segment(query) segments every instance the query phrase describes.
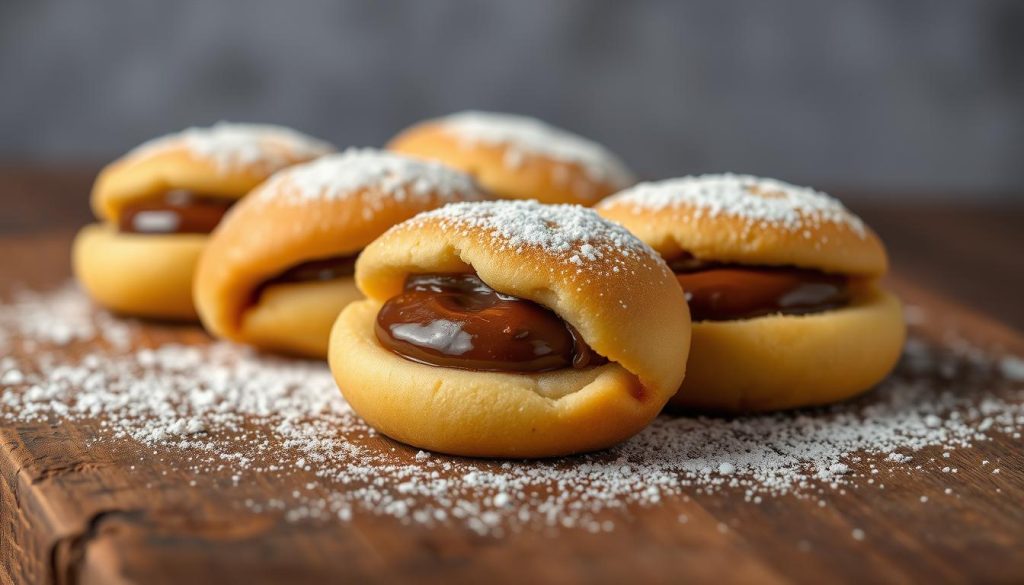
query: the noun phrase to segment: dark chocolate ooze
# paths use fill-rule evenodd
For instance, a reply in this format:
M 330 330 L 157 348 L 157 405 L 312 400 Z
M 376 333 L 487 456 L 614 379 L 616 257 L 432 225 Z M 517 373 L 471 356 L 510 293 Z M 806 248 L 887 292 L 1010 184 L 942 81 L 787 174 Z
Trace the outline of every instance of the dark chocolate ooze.
M 253 290 L 250 300 L 250 304 L 256 304 L 268 287 L 279 284 L 301 283 L 308 282 L 320 282 L 353 276 L 355 264 L 360 252 L 351 255 L 312 260 L 295 265 L 287 269 L 275 276 L 263 282 Z
M 351 277 L 354 273 L 355 263 L 358 258 L 358 253 L 352 255 L 313 260 L 293 266 L 267 282 L 267 284 L 324 281 L 344 277 Z
M 376 334 L 381 345 L 410 360 L 431 365 L 481 371 L 516 372 L 539 372 L 570 368 L 581 368 L 606 363 L 606 359 L 592 350 L 575 329 L 550 310 L 534 302 L 496 292 L 474 274 L 422 274 L 408 276 L 403 293 L 385 302 L 376 319 Z
M 816 313 L 844 307 L 851 301 L 847 277 L 822 273 L 818 271 L 788 267 L 754 267 L 702 261 L 687 255 L 669 262 L 686 295 L 693 321 L 721 321 L 751 318 L 775 314 L 794 315 Z
M 168 190 L 160 197 L 128 204 L 122 209 L 118 224 L 119 231 L 123 233 L 156 234 L 188 234 L 192 233 L 207 234 L 215 228 L 236 200 L 222 197 L 204 195 L 181 189 Z

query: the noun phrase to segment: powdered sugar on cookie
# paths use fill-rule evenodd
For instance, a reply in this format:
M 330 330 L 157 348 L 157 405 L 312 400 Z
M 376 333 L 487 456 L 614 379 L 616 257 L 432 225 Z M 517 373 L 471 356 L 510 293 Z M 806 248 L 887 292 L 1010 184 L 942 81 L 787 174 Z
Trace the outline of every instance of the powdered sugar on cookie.
M 496 248 L 518 254 L 529 248 L 539 249 L 564 263 L 567 268 L 589 273 L 616 272 L 626 267 L 624 259 L 648 257 L 657 260 L 661 258 L 652 249 L 622 227 L 599 216 L 592 210 L 576 205 L 544 205 L 534 201 L 492 201 L 475 203 L 456 203 L 420 215 L 395 229 L 417 229 L 421 222 L 438 222 L 447 230 L 466 234 L 477 231 L 484 232 Z
M 631 206 L 636 213 L 675 208 L 689 208 L 695 219 L 723 217 L 739 218 L 752 227 L 777 227 L 793 232 L 801 232 L 828 223 L 844 226 L 862 238 L 867 238 L 867 231 L 862 221 L 848 210 L 836 199 L 822 192 L 772 179 L 747 175 L 719 174 L 686 177 L 655 182 L 642 183 L 602 201 L 598 207 Z
M 364 213 L 372 213 L 380 208 L 385 200 L 435 202 L 475 200 L 483 198 L 482 193 L 471 177 L 461 172 L 439 164 L 372 149 L 353 149 L 338 154 L 325 156 L 315 161 L 287 169 L 275 175 L 251 196 L 260 201 L 285 200 L 300 204 L 308 201 L 361 197 Z
M 128 157 L 141 159 L 176 148 L 183 147 L 194 157 L 210 161 L 223 173 L 252 167 L 269 174 L 292 164 L 316 158 L 335 150 L 330 144 L 288 128 L 274 125 L 220 122 L 210 127 L 195 127 L 148 141 L 130 152 Z
M 529 156 L 548 157 L 567 164 L 581 167 L 590 179 L 610 183 L 618 189 L 633 183 L 633 177 L 622 161 L 606 149 L 597 143 L 549 125 L 539 120 L 523 116 L 475 111 L 467 111 L 448 116 L 439 120 L 446 130 L 454 134 L 468 147 L 478 144 L 497 145 L 505 147 L 504 165 L 513 169 L 521 167 Z M 564 169 L 555 171 L 555 180 L 562 183 L 569 178 Z

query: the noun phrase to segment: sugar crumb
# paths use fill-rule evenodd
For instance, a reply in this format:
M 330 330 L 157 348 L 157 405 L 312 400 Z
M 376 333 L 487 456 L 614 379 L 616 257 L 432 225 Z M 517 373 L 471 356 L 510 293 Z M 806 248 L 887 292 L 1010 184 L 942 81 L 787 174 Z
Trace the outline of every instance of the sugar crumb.
M 153 139 L 137 147 L 128 154 L 128 158 L 141 159 L 161 153 L 171 148 L 184 147 L 192 156 L 211 161 L 219 171 L 224 172 L 250 167 L 256 168 L 268 175 L 295 162 L 313 159 L 333 151 L 332 145 L 286 127 L 266 124 L 248 124 L 219 122 L 209 127 L 194 127 Z
M 517 115 L 475 111 L 465 111 L 436 120 L 449 132 L 457 136 L 463 145 L 469 147 L 479 144 L 498 145 L 505 147 L 504 165 L 509 168 L 520 168 L 529 157 L 542 156 L 565 163 L 553 167 L 552 174 L 558 184 L 565 184 L 569 177 L 567 165 L 578 166 L 592 180 L 610 183 L 616 190 L 632 184 L 634 179 L 632 174 L 621 160 L 601 145 L 597 143 L 533 118 Z M 590 197 L 594 195 L 592 186 L 582 181 L 569 186 L 581 196 Z
M 873 483 L 876 472 L 936 478 L 946 470 L 928 462 L 956 449 L 968 457 L 972 446 L 998 434 L 1012 435 L 1024 428 L 1024 389 L 994 377 L 1001 358 L 954 336 L 939 343 L 913 337 L 896 372 L 868 396 L 833 406 L 796 412 L 728 418 L 659 416 L 649 427 L 621 445 L 599 453 L 547 461 L 498 462 L 448 457 L 385 442 L 350 409 L 324 364 L 270 357 L 223 342 L 145 347 L 148 329 L 93 309 L 87 298 L 73 286 L 46 292 L 21 291 L 0 307 L 4 354 L 0 359 L 0 421 L 49 424 L 62 420 L 91 421 L 98 428 L 94 440 L 140 454 L 125 467 L 159 458 L 184 486 L 209 476 L 228 478 L 220 488 L 230 491 L 254 478 L 290 486 L 287 498 L 240 498 L 236 505 L 255 513 L 278 511 L 291 521 L 348 521 L 363 513 L 427 526 L 457 524 L 490 536 L 523 529 L 611 531 L 636 509 L 687 500 L 690 495 L 738 491 L 749 506 L 777 497 L 801 498 L 825 508 L 827 495 L 869 485 L 885 490 L 885 483 Z M 949 362 L 971 379 L 973 385 L 943 381 L 937 374 Z M 599 242 L 587 240 L 595 249 L 606 255 Z
M 686 207 L 693 217 L 706 220 L 722 217 L 736 218 L 742 221 L 746 230 L 773 226 L 811 239 L 813 235 L 809 228 L 818 228 L 826 224 L 840 226 L 865 239 L 868 233 L 862 221 L 836 199 L 822 192 L 772 179 L 727 173 L 711 175 L 691 176 L 654 182 L 641 183 L 603 200 L 597 207 L 628 206 L 636 212 Z M 816 243 L 820 246 L 829 243 L 824 233 Z

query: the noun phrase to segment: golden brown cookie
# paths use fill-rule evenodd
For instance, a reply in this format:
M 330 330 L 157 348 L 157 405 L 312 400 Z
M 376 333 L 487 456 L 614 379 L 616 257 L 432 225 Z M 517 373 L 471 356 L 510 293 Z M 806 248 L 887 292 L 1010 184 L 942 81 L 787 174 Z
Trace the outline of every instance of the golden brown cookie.
M 442 165 L 370 149 L 352 149 L 277 173 L 237 206 L 212 235 L 199 263 L 194 290 L 195 302 L 204 325 L 215 335 L 269 350 L 315 357 L 325 357 L 330 328 L 339 311 L 350 302 L 362 298 L 353 281 L 354 262 L 364 247 L 393 225 L 417 214 L 452 202 L 483 199 L 484 194 L 468 175 Z
M 329 360 L 338 385 L 353 408 L 378 430 L 399 440 L 426 449 L 462 455 L 506 457 L 542 457 L 601 449 L 626 439 L 650 423 L 677 388 L 684 375 L 690 324 L 682 292 L 661 257 L 625 230 L 578 206 L 505 201 L 455 204 L 420 215 L 389 230 L 365 249 L 357 265 L 356 281 L 367 299 L 347 306 L 332 330 Z
M 274 172 L 293 164 L 314 159 L 332 150 L 331 145 L 286 128 L 266 125 L 220 123 L 208 128 L 192 128 L 147 142 L 101 170 L 93 189 L 92 206 L 101 223 L 83 227 L 76 239 L 73 251 L 74 272 L 88 293 L 100 304 L 119 313 L 149 317 L 192 320 L 196 317 L 191 294 L 193 271 L 208 234 L 232 205 Z
M 415 156 L 437 160 L 473 175 L 481 185 L 503 199 L 536 199 L 545 203 L 574 203 L 590 206 L 606 196 L 634 183 L 633 175 L 618 158 L 599 144 L 529 117 L 507 114 L 468 111 L 420 123 L 400 133 L 387 145 L 390 150 Z
M 877 283 L 888 267 L 884 245 L 866 225 L 836 200 L 820 192 L 770 179 L 739 175 L 708 175 L 641 184 L 609 198 L 596 207 L 599 214 L 624 225 L 666 259 L 685 291 L 693 321 L 693 336 L 686 379 L 671 402 L 674 406 L 724 412 L 763 411 L 824 404 L 842 400 L 872 388 L 888 374 L 900 356 L 905 332 L 899 301 Z

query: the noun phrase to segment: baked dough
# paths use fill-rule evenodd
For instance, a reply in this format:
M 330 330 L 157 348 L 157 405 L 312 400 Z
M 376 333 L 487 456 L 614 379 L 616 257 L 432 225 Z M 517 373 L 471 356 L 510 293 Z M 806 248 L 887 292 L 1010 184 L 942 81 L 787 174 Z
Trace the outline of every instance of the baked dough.
M 157 235 L 119 233 L 113 226 L 102 224 L 90 224 L 80 230 L 73 245 L 73 266 L 79 282 L 100 305 L 121 314 L 177 320 L 193 320 L 196 316 L 190 293 L 196 263 L 209 236 L 201 234 L 187 234 Z
M 900 357 L 905 337 L 900 303 L 895 296 L 871 284 L 857 290 L 850 305 L 844 308 L 806 315 L 778 315 L 733 321 L 694 322 L 687 376 L 680 392 L 670 401 L 673 407 L 725 413 L 761 412 L 827 404 L 847 399 L 873 387 L 888 375 Z
M 546 457 L 600 449 L 622 441 L 642 429 L 657 415 L 683 378 L 689 341 L 689 316 L 681 290 L 671 272 L 658 255 L 627 232 L 581 207 L 508 201 L 456 204 L 418 216 L 393 228 L 365 249 L 356 267 L 356 281 L 368 299 L 348 305 L 333 327 L 329 357 L 331 369 L 347 401 L 373 426 L 388 436 L 421 448 L 460 455 L 499 457 Z M 537 373 L 512 373 L 456 369 L 413 362 L 383 347 L 374 334 L 374 320 L 383 303 L 400 292 L 409 274 L 474 272 L 495 291 L 543 304 L 574 327 L 595 351 L 610 361 L 581 370 L 568 369 Z
M 289 269 L 309 261 L 354 256 L 392 225 L 450 202 L 482 199 L 485 195 L 469 176 L 439 164 L 370 149 L 351 149 L 343 153 L 326 156 L 308 164 L 293 167 L 274 176 L 236 206 L 215 231 L 201 257 L 194 286 L 194 299 L 204 326 L 214 335 L 271 351 L 325 358 L 330 328 L 342 307 L 360 297 L 351 276 L 322 281 L 267 283 Z
M 674 407 L 729 413 L 775 410 L 824 404 L 848 398 L 871 389 L 891 371 L 900 355 L 906 332 L 899 301 L 878 283 L 889 266 L 883 244 L 867 226 L 837 201 L 823 193 L 774 180 L 740 175 L 708 175 L 641 184 L 603 201 L 596 209 L 602 216 L 622 224 L 668 259 L 687 253 L 702 261 L 752 266 L 789 266 L 849 276 L 851 301 L 846 307 L 803 315 L 777 315 L 722 321 L 694 321 L 687 377 L 670 403 Z
M 126 205 L 153 199 L 171 190 L 182 190 L 236 200 L 279 169 L 320 156 L 332 150 L 328 144 L 286 128 L 264 125 L 220 123 L 208 128 L 192 128 L 145 143 L 101 170 L 92 192 L 92 208 L 102 223 L 87 226 L 80 231 L 73 245 L 73 269 L 80 283 L 99 304 L 122 314 L 177 320 L 193 320 L 197 317 L 192 301 L 192 277 L 198 257 L 208 238 L 206 234 L 185 233 L 157 234 L 121 233 L 116 226 Z
M 501 199 L 535 199 L 547 203 L 575 203 L 588 206 L 634 182 L 633 175 L 619 159 L 599 144 L 532 118 L 514 115 L 470 111 L 424 122 L 403 131 L 389 143 L 388 149 L 405 154 L 437 160 L 473 175 L 482 185 Z

